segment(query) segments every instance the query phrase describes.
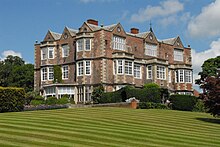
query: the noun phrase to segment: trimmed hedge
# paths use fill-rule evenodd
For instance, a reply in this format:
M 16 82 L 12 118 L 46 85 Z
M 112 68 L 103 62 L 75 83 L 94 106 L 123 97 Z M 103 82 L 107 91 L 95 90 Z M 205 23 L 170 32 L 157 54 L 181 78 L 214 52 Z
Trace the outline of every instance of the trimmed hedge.
M 160 88 L 154 87 L 150 87 L 150 86 L 146 88 L 141 89 L 139 88 L 135 88 L 130 86 L 126 86 L 126 87 L 120 89 L 120 90 L 113 92 L 111 92 L 103 93 L 101 99 L 100 98 L 100 103 L 110 103 L 125 102 L 125 100 L 129 98 L 134 97 L 142 102 L 149 102 L 160 103 L 161 101 L 161 95 Z
M 139 102 L 139 107 L 137 108 L 142 109 L 169 109 L 167 105 L 159 103 L 147 102 L 141 102 L 140 104 Z
M 170 98 L 170 102 L 172 103 L 171 105 L 172 109 L 176 110 L 191 111 L 192 111 L 197 101 L 197 98 L 195 96 L 187 95 L 171 95 Z
M 25 102 L 25 92 L 23 88 L 4 87 L 0 87 L 0 112 L 10 112 L 23 111 Z

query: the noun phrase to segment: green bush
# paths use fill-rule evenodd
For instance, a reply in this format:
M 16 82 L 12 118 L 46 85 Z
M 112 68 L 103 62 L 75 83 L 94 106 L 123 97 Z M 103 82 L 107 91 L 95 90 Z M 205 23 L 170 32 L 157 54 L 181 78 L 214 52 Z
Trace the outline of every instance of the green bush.
M 160 103 L 148 102 L 140 102 L 139 104 L 139 108 L 142 109 L 170 109 L 165 105 Z
M 46 103 L 42 100 L 33 100 L 29 103 L 34 106 L 45 104 Z
M 74 98 L 70 98 L 70 102 L 71 104 L 75 104 Z
M 58 101 L 56 97 L 48 97 L 45 102 L 45 104 L 49 105 L 53 105 L 57 104 L 57 100 Z
M 193 111 L 198 112 L 206 112 L 205 106 L 203 101 L 200 99 L 199 98 L 195 105 L 193 109 Z
M 57 98 L 57 103 L 55 104 L 65 104 L 69 103 L 69 97 L 64 95 L 62 98 L 58 99 Z
M 172 103 L 171 105 L 172 109 L 176 110 L 191 111 L 192 111 L 197 101 L 197 98 L 195 96 L 185 95 L 171 95 L 170 98 L 171 103 Z
M 5 87 L 0 87 L 0 112 L 7 112 L 22 111 L 24 109 L 25 99 L 25 92 L 23 88 L 14 88 L 10 87 L 4 88 Z

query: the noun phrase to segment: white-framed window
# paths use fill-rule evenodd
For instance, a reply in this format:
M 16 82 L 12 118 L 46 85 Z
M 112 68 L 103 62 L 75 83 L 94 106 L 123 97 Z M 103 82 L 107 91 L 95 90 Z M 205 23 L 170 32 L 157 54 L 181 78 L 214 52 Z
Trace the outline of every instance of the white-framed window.
M 123 74 L 123 60 L 117 60 L 117 74 Z
M 166 78 L 165 73 L 165 67 L 163 66 L 157 66 L 157 79 L 160 79 L 165 80 L 166 79 L 165 76 Z
M 64 65 L 66 66 L 62 66 L 62 79 L 68 79 L 69 72 L 68 65 Z
M 137 78 L 141 79 L 141 65 L 137 64 L 134 64 L 134 77 Z
M 85 101 L 91 101 L 91 97 L 92 91 L 91 90 L 91 86 L 86 86 L 85 89 Z
M 183 61 L 183 50 L 179 49 L 174 49 L 174 60 L 177 61 Z
M 176 70 L 175 73 L 176 78 L 175 82 L 178 83 L 185 83 L 183 82 L 188 83 L 192 83 L 192 71 L 191 70 L 183 69 L 178 69 L 180 70 Z
M 179 82 L 182 83 L 184 82 L 184 70 L 179 70 Z
M 191 83 L 192 81 L 192 72 L 189 70 L 185 70 L 185 82 L 187 83 Z
M 80 51 L 86 50 L 84 51 L 90 51 L 91 49 L 91 39 L 89 38 L 84 38 L 77 40 L 77 41 L 76 45 L 77 43 L 77 49 L 78 53 Z
M 171 83 L 172 82 L 171 77 L 171 72 L 172 72 L 169 68 L 168 73 L 168 82 Z
M 41 60 L 43 60 L 47 59 L 47 48 L 42 48 L 41 51 Z
M 85 39 L 85 50 L 91 50 L 91 39 L 87 39 L 89 38 Z
M 113 49 L 121 50 L 125 50 L 125 45 L 126 39 L 122 37 L 117 36 L 113 36 Z
M 62 45 L 62 57 L 68 57 L 69 55 L 69 45 L 65 44 L 67 45 Z
M 79 41 L 78 39 L 76 43 L 77 45 L 77 51 L 83 51 L 83 41 L 84 43 L 83 39 L 79 39 Z
M 147 68 L 147 79 L 152 79 L 152 65 L 148 65 Z
M 42 81 L 46 81 L 47 79 L 47 67 L 44 67 L 41 69 Z
M 83 65 L 83 61 L 79 61 L 77 64 L 78 76 L 84 75 L 83 74 L 83 69 L 84 71 Z
M 91 61 L 85 61 L 85 73 L 86 75 L 90 75 L 91 73 Z
M 56 94 L 56 92 L 55 87 L 45 87 L 45 93 L 46 97 L 51 96 L 55 96 Z
M 146 43 L 145 48 L 146 46 L 145 51 L 146 56 L 147 55 L 156 57 L 157 55 L 157 45 L 150 44 Z
M 54 59 L 54 47 L 45 47 L 41 49 L 41 60 L 52 59 Z
M 133 62 L 129 61 L 126 61 L 125 59 L 125 74 L 132 75 L 133 67 Z
M 48 67 L 48 80 L 53 80 L 54 78 L 54 71 L 53 67 Z

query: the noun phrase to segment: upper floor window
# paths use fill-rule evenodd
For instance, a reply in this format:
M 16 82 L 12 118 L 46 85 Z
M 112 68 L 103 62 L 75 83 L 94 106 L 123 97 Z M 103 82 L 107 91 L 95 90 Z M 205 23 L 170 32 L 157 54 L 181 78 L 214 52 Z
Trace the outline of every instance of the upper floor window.
M 191 83 L 192 81 L 192 72 L 189 70 L 185 70 L 185 82 L 187 83 Z
M 150 44 L 146 43 L 145 55 L 146 54 L 147 55 L 156 57 L 157 55 L 157 45 Z
M 54 57 L 54 47 L 44 47 L 46 48 L 42 48 L 41 51 L 41 60 L 49 59 L 53 59 Z
M 117 36 L 113 36 L 113 49 L 121 50 L 125 50 L 125 38 L 124 38 Z
M 53 59 L 54 57 L 54 48 L 53 47 L 49 47 L 48 50 L 48 57 L 49 59 Z
M 69 55 L 69 46 L 67 45 L 62 45 L 62 57 L 68 57 Z
M 165 67 L 163 66 L 157 66 L 157 79 L 160 79 L 165 80 L 166 79 L 165 76 Z
M 176 83 L 182 83 L 186 82 L 187 83 L 191 83 L 192 81 L 192 71 L 190 70 L 178 69 L 180 70 L 176 70 L 175 75 L 176 73 L 176 81 L 175 79 Z
M 134 76 L 135 78 L 139 78 L 140 80 L 141 76 L 141 66 L 138 64 L 134 64 Z
M 179 49 L 174 49 L 174 60 L 177 61 L 183 61 L 183 50 Z
M 82 76 L 83 74 L 87 75 L 91 75 L 91 61 L 87 60 L 85 61 L 79 61 L 77 64 L 77 74 L 78 76 Z
M 62 79 L 68 79 L 69 69 L 68 70 L 68 65 L 64 65 L 66 66 L 62 66 Z
M 171 72 L 172 72 L 169 68 L 168 73 L 168 82 L 171 83 L 172 82 L 171 78 L 172 80 L 171 76 Z
M 42 81 L 46 81 L 47 79 L 47 67 L 43 67 L 41 70 L 41 73 Z
M 117 74 L 123 74 L 123 60 L 117 60 L 117 66 L 116 64 L 117 68 Z
M 152 79 L 152 67 L 153 66 L 149 65 L 147 67 L 147 79 Z
M 91 61 L 85 61 L 85 73 L 86 75 L 90 75 L 91 73 Z
M 53 67 L 48 67 L 48 80 L 53 80 L 54 78 L 54 72 Z
M 77 40 L 77 44 L 76 42 L 77 46 L 77 51 L 81 51 L 86 50 L 86 51 L 91 50 L 91 39 L 89 38 L 85 38 L 87 39 L 81 39 Z
M 125 61 L 125 74 L 132 75 L 132 73 L 133 63 L 130 61 Z

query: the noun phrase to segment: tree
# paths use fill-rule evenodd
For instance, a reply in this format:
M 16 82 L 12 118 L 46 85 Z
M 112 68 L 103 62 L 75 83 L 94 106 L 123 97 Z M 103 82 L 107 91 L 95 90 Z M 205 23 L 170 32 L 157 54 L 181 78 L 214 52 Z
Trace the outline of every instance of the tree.
M 217 74 L 217 69 L 220 68 L 220 56 L 215 57 L 217 58 L 211 58 L 205 61 L 202 66 L 202 71 L 198 73 L 200 74 L 197 75 L 200 75 L 200 79 L 198 79 L 196 80 L 196 84 L 200 85 L 201 84 L 204 82 L 207 77 L 212 76 L 216 76 Z
M 21 87 L 25 89 L 25 91 L 32 91 L 34 86 L 34 65 L 32 64 L 25 64 L 24 60 L 22 58 L 15 56 L 13 56 L 9 55 L 5 60 L 1 61 L 0 62 L 0 86 L 7 87 Z
M 104 88 L 103 85 L 98 85 L 100 86 L 95 87 L 92 93 L 92 96 L 91 97 L 93 101 L 93 103 L 100 103 L 100 99 L 102 98 L 104 92 Z
M 204 83 L 200 86 L 203 90 L 203 92 L 200 96 L 203 100 L 206 108 L 207 108 L 209 113 L 210 113 L 214 116 L 220 116 L 220 76 L 219 73 L 216 77 L 212 76 L 207 77 Z
M 220 67 L 220 56 L 217 56 L 219 57 L 209 59 L 204 62 L 202 66 L 202 72 L 199 73 L 200 77 L 201 78 L 196 80 L 196 84 L 200 85 L 200 88 L 203 89 L 203 93 L 200 96 L 200 97 L 204 102 L 206 109 L 207 107 L 208 112 L 212 114 L 214 116 L 220 116 L 220 77 L 219 79 L 220 73 L 219 69 Z

